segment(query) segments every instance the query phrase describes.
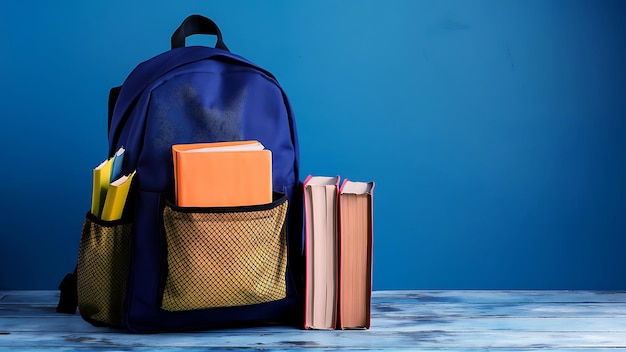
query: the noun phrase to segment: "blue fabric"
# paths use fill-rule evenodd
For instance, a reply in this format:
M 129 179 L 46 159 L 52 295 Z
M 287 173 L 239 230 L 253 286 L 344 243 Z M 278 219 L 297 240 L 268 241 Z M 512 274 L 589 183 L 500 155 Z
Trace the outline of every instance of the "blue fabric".
M 285 93 L 272 75 L 243 58 L 223 50 L 206 47 L 184 47 L 171 50 L 138 65 L 124 82 L 112 116 L 109 134 L 109 152 L 111 156 L 121 145 L 127 149 L 122 171 L 126 173 L 136 170 L 133 195 L 133 231 L 131 269 L 125 304 L 125 321 L 128 328 L 140 332 L 219 327 L 266 322 L 299 323 L 302 310 L 300 295 L 304 274 L 302 223 L 302 190 L 299 172 L 299 150 L 294 116 Z M 288 219 L 288 242 L 287 298 L 278 301 L 255 305 L 179 312 L 168 312 L 159 308 L 165 279 L 166 255 L 165 237 L 161 218 L 165 199 L 173 195 L 173 173 L 171 144 L 183 143 L 223 141 L 257 139 L 273 152 L 273 179 L 275 191 L 286 193 L 289 200 Z

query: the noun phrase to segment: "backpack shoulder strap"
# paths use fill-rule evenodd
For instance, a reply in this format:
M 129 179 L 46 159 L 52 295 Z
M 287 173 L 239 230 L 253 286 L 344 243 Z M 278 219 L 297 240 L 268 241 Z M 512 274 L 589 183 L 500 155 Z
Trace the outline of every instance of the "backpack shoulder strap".
M 78 305 L 77 288 L 77 284 L 76 267 L 73 272 L 67 274 L 59 285 L 60 295 L 59 301 L 56 310 L 59 313 L 71 314 L 75 314 Z
M 107 135 L 111 127 L 111 123 L 113 115 L 113 112 L 119 96 L 122 87 L 121 86 L 117 86 L 110 89 L 108 103 L 108 114 Z

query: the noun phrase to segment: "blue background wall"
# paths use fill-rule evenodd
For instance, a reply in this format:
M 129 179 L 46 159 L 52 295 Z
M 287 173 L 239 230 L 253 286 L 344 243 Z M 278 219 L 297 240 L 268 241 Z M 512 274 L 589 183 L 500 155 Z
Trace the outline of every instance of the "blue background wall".
M 376 180 L 374 289 L 626 289 L 626 2 L 593 0 L 425 1 L 318 0 L 232 1 L 45 1 L 21 0 L 0 3 L 0 140 L 3 148 L 0 175 L 0 289 L 53 289 L 75 262 L 81 225 L 90 203 L 91 169 L 106 156 L 106 113 L 108 88 L 121 83 L 136 64 L 168 49 L 170 35 L 186 15 L 197 12 L 217 20 L 231 49 L 273 72 L 288 92 L 297 116 L 304 173 L 339 175 L 356 180 Z M 193 38 L 191 44 L 214 44 L 212 38 Z

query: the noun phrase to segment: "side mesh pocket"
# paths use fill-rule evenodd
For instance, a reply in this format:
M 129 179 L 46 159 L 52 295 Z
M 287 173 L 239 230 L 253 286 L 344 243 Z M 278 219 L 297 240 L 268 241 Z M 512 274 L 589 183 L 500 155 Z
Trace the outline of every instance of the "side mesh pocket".
M 77 282 L 78 304 L 81 316 L 86 320 L 92 323 L 102 325 L 123 326 L 123 306 L 128 276 L 130 257 L 130 244 L 132 224 L 118 221 L 101 221 L 89 213 L 83 225 L 80 243 L 77 265 Z
M 287 252 L 285 219 L 287 208 L 287 198 L 281 195 L 277 200 L 269 204 L 257 206 L 218 208 L 179 208 L 170 204 L 166 205 L 163 217 L 167 242 L 167 275 L 161 308 L 170 311 L 182 311 L 220 307 L 250 305 L 278 300 L 286 297 L 286 286 L 285 277 L 287 262 Z

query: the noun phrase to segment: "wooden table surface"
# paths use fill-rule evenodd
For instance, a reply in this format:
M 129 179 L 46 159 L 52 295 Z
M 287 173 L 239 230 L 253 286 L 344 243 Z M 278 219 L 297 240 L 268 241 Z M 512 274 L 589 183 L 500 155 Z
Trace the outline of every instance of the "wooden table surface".
M 113 329 L 92 327 L 78 316 L 55 313 L 58 291 L 0 291 L 0 350 L 83 351 L 89 350 L 112 351 L 151 351 L 174 350 L 196 351 L 219 350 L 245 350 L 294 351 L 306 349 L 323 350 L 353 349 L 362 351 L 381 350 L 415 350 L 462 351 L 483 350 L 516 351 L 543 350 L 577 351 L 595 349 L 626 350 L 626 292 L 586 291 L 377 291 L 373 293 L 371 330 L 365 331 L 306 331 L 289 327 L 250 328 L 162 334 L 132 334 Z

